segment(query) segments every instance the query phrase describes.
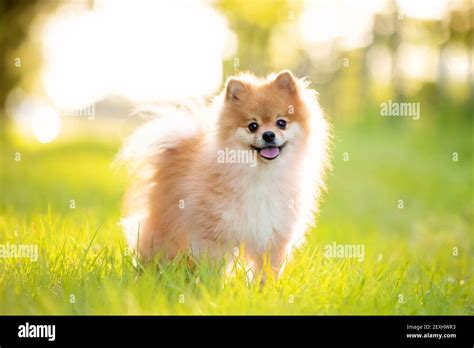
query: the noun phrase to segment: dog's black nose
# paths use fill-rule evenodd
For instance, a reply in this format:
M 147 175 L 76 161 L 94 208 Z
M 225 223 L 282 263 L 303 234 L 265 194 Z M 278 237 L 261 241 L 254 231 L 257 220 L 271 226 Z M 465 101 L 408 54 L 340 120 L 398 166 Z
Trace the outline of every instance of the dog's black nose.
M 275 133 L 271 131 L 265 131 L 262 135 L 263 140 L 265 140 L 267 142 L 273 142 L 275 138 Z

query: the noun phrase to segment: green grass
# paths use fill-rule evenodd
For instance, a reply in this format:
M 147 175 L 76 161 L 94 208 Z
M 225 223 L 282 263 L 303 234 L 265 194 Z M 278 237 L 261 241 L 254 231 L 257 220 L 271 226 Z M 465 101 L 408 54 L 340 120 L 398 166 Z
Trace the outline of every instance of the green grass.
M 40 257 L 36 261 L 8 258 L 0 259 L 0 314 L 474 314 L 473 283 L 473 155 L 472 130 L 468 127 L 419 128 L 419 124 L 400 120 L 387 127 L 370 126 L 341 129 L 337 127 L 333 155 L 335 169 L 330 176 L 317 228 L 308 232 L 308 241 L 294 256 L 279 281 L 270 280 L 261 291 L 258 284 L 247 284 L 243 271 L 225 279 L 218 267 L 203 260 L 193 269 L 187 267 L 187 257 L 142 269 L 133 266 L 118 224 L 121 196 L 126 183 L 123 173 L 112 170 L 110 164 L 120 144 L 80 138 L 40 146 L 12 136 L 3 148 L 0 211 L 0 244 L 38 244 Z M 355 259 L 329 259 L 324 256 L 324 246 L 333 242 L 344 244 L 363 244 L 366 258 L 360 263 Z M 459 161 L 452 162 L 452 152 L 459 152 Z M 400 198 L 405 202 L 403 210 L 396 207 Z M 343 152 L 349 152 L 349 161 L 343 161 Z M 21 152 L 21 161 L 15 161 L 16 151 Z M 70 200 L 75 200 L 75 209 L 70 208 Z M 458 256 L 453 255 L 453 248 L 458 248 Z

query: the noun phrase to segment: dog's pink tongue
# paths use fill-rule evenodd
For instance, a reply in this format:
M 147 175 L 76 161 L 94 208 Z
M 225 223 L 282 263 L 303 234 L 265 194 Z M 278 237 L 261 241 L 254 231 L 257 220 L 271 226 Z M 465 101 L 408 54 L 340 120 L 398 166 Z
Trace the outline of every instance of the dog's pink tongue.
M 266 158 L 272 159 L 278 156 L 279 154 L 279 148 L 277 147 L 272 146 L 270 147 L 263 148 L 260 152 L 260 155 Z

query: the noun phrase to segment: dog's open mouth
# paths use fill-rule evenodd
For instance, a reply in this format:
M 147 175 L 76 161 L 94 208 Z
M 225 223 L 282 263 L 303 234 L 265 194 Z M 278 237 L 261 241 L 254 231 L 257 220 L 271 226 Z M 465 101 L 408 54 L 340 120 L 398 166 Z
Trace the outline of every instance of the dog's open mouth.
M 273 145 L 265 146 L 261 148 L 256 147 L 252 145 L 252 148 L 256 150 L 261 157 L 268 160 L 272 160 L 277 158 L 280 155 L 281 151 L 285 144 L 281 145 L 283 146 L 275 146 Z

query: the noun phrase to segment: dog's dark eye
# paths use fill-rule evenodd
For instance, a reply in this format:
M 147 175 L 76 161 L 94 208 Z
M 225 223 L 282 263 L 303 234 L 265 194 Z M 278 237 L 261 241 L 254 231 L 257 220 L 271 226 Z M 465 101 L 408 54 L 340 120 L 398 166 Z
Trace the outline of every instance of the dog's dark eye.
M 281 119 L 279 120 L 277 120 L 276 124 L 278 128 L 283 129 L 285 129 L 287 125 L 287 122 L 285 120 Z
M 258 125 L 256 122 L 253 122 L 248 125 L 248 129 L 253 133 L 256 132 L 259 126 Z

